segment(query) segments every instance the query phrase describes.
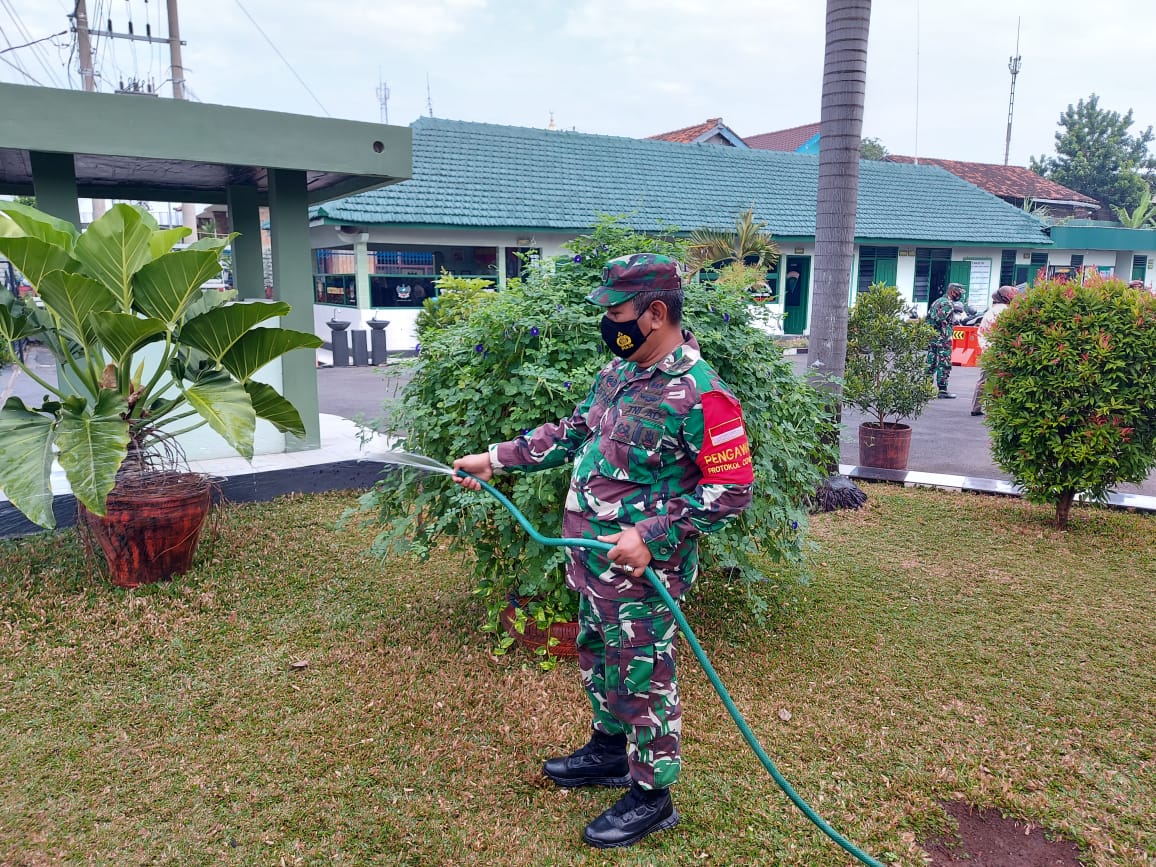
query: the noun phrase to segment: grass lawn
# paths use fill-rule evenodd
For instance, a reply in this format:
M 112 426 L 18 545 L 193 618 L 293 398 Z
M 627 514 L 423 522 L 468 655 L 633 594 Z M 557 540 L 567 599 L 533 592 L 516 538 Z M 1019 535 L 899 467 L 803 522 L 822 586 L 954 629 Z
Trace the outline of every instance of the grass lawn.
M 538 775 L 543 758 L 584 742 L 587 711 L 573 664 L 542 674 L 525 655 L 493 659 L 464 563 L 450 556 L 378 563 L 364 557 L 368 532 L 331 529 L 351 494 L 291 498 L 224 512 L 194 571 L 170 585 L 121 592 L 93 579 L 77 538 L 69 533 L 0 544 L 0 864 L 594 864 L 847 865 L 851 859 L 811 828 L 763 774 L 688 652 L 683 657 L 686 771 L 675 795 L 684 823 L 629 850 L 601 854 L 579 842 L 583 825 L 618 796 L 609 790 L 560 792 Z M 954 798 L 996 807 L 1077 840 L 1091 865 L 1142 865 L 1156 862 L 1156 527 L 1153 518 L 1077 507 L 1067 535 L 1048 528 L 1052 510 L 1012 500 L 873 486 L 868 509 L 816 518 L 815 580 L 792 623 L 768 633 L 749 624 L 732 588 L 708 581 L 692 593 L 686 611 L 718 669 L 783 773 L 832 824 L 875 856 L 909 866 L 924 863 L 916 840 L 950 826 L 938 802 Z

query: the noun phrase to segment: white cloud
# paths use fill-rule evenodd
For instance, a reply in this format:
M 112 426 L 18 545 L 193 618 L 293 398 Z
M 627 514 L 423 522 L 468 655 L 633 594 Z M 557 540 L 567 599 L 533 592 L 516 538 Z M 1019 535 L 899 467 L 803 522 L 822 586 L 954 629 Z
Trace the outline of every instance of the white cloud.
M 437 115 L 545 127 L 552 109 L 560 127 L 640 137 L 722 116 L 741 135 L 818 121 L 823 56 L 825 3 L 817 0 L 575 0 L 567 4 L 533 0 L 241 0 L 333 115 L 375 120 L 378 70 L 391 84 L 390 120 L 404 124 L 425 111 L 427 73 Z M 1148 0 L 1117 0 L 1092 8 L 1080 0 L 875 0 L 871 25 L 865 133 L 880 138 L 896 153 L 915 150 L 916 16 L 919 20 L 919 151 L 922 155 L 1002 161 L 1009 78 L 1006 61 L 1014 49 L 1016 17 L 1023 16 L 1023 69 L 1017 85 L 1013 161 L 1050 150 L 1058 116 L 1067 104 L 1096 91 L 1109 109 L 1134 108 L 1138 128 L 1156 122 L 1156 91 L 1151 87 L 1144 39 L 1156 31 L 1156 4 Z M 183 0 L 181 8 L 191 91 L 206 101 L 310 113 L 320 111 L 232 0 Z M 35 37 L 63 29 L 69 0 L 11 0 Z M 163 68 L 164 47 L 150 54 L 138 44 L 121 43 L 104 60 L 110 79 L 139 67 Z M 106 0 L 115 10 L 142 9 L 143 4 Z M 0 79 L 19 82 L 20 74 L 0 64 Z M 4 56 L 23 59 L 25 49 Z

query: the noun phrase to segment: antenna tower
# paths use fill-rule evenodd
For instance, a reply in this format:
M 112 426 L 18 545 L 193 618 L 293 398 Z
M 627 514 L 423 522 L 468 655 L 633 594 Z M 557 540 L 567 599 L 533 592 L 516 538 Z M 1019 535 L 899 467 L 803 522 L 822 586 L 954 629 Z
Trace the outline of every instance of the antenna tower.
M 1017 19 L 1017 29 L 1016 52 L 1015 56 L 1010 58 L 1008 66 L 1011 76 L 1008 117 L 1005 144 L 1004 166 L 1008 165 L 1013 122 L 1015 89 L 1016 80 L 1021 67 L 1021 57 L 1019 53 L 1020 31 L 1020 19 Z
M 432 118 L 434 115 L 432 104 L 432 99 L 429 74 L 427 72 L 427 108 L 429 116 Z
M 388 103 L 391 93 L 387 82 L 382 79 L 380 67 L 379 70 L 379 83 L 376 90 L 376 94 L 380 105 L 380 116 L 382 124 L 389 124 L 388 111 Z

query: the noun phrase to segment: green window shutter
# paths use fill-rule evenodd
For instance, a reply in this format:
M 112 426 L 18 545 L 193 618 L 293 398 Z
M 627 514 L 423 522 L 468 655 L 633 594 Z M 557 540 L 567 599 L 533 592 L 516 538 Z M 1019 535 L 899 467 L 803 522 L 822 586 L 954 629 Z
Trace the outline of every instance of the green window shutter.
M 1145 280 L 1146 276 L 1147 255 L 1133 255 L 1133 262 L 1132 273 L 1131 280 Z
M 876 259 L 874 277 L 875 282 L 882 282 L 889 286 L 895 286 L 897 282 L 897 259 Z
M 964 287 L 964 301 L 966 301 L 970 282 L 970 277 L 971 263 L 967 261 L 951 261 L 949 268 L 949 272 L 948 283 L 957 283 Z
M 1000 285 L 1004 285 L 1015 284 L 1016 250 L 1012 249 L 1004 249 L 1001 254 L 1000 279 Z

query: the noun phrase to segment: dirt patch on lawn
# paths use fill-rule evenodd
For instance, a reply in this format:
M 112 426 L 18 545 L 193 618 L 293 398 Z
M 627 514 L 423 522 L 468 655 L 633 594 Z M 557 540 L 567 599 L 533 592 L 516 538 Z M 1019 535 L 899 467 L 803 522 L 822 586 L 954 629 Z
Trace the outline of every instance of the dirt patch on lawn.
M 959 839 L 934 838 L 920 843 L 930 856 L 933 867 L 1080 867 L 1078 845 L 1066 839 L 1049 840 L 1042 829 L 1021 821 L 1003 818 L 998 810 L 987 808 L 979 809 L 965 803 L 955 801 L 942 804 L 947 813 L 958 822 Z

